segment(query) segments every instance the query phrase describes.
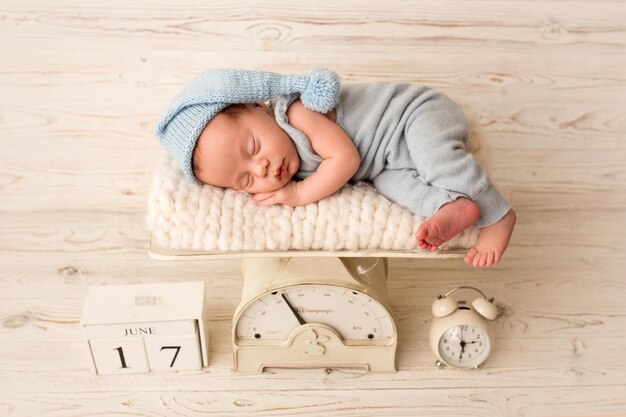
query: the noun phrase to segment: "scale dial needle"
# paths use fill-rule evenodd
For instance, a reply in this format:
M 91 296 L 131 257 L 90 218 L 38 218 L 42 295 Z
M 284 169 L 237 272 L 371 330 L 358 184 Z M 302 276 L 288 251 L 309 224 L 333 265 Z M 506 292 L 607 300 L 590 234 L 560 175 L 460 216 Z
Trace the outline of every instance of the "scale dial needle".
M 291 304 L 284 293 L 281 293 L 282 298 L 283 298 L 287 305 L 298 321 L 300 325 L 302 325 L 306 323 Z

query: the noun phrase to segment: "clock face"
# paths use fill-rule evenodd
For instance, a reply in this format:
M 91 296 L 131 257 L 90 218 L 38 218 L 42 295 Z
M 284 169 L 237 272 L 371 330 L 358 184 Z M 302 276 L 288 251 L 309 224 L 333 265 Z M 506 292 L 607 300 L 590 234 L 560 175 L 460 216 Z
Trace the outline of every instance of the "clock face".
M 296 285 L 264 294 L 253 301 L 242 311 L 236 326 L 236 338 L 243 340 L 286 340 L 295 328 L 301 325 L 311 323 L 320 323 L 332 327 L 345 340 L 366 340 L 391 342 L 394 336 L 394 328 L 390 314 L 380 303 L 368 295 L 348 288 L 329 285 Z
M 438 349 L 442 360 L 451 366 L 462 368 L 471 368 L 481 364 L 488 357 L 490 350 L 490 341 L 487 335 L 480 328 L 469 325 L 457 325 L 446 330 L 439 340 Z

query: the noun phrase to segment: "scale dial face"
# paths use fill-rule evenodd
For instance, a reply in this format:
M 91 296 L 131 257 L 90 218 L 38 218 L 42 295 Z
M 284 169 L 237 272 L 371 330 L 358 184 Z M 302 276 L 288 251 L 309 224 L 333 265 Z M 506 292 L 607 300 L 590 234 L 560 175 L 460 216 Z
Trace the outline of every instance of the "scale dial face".
M 270 292 L 258 297 L 242 311 L 236 325 L 236 338 L 241 340 L 274 341 L 286 340 L 293 331 L 302 324 L 317 323 L 328 325 L 338 332 L 342 339 L 348 341 L 361 341 L 365 340 L 391 342 L 394 336 L 394 329 L 392 319 L 388 311 L 377 301 L 368 295 L 348 288 L 329 285 L 313 285 L 309 284 L 292 286 Z
M 488 357 L 490 350 L 490 341 L 486 333 L 479 328 L 471 325 L 459 325 L 448 328 L 439 339 L 438 348 L 441 359 L 449 365 L 460 368 L 471 368 L 481 364 Z

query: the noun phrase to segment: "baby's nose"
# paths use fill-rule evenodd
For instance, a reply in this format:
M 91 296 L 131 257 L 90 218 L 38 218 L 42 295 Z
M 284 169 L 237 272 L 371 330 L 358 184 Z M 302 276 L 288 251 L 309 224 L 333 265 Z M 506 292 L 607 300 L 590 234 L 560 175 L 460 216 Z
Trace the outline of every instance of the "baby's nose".
M 259 177 L 265 177 L 267 174 L 269 162 L 268 160 L 264 158 L 260 158 L 255 165 L 255 174 Z

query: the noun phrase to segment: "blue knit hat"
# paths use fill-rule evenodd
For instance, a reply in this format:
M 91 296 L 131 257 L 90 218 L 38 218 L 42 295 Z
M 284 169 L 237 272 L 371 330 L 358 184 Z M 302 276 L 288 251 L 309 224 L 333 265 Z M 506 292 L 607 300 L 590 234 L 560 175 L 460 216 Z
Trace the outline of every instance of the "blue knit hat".
M 337 102 L 340 84 L 337 74 L 325 69 L 313 69 L 305 76 L 293 76 L 261 71 L 231 70 L 215 70 L 206 72 L 196 77 L 181 91 L 158 122 L 156 136 L 165 149 L 175 158 L 187 178 L 192 182 L 200 184 L 193 173 L 192 156 L 198 137 L 208 122 L 219 112 L 231 104 L 263 102 L 277 96 L 299 92 L 302 103 L 308 109 L 324 113 L 333 109 Z

